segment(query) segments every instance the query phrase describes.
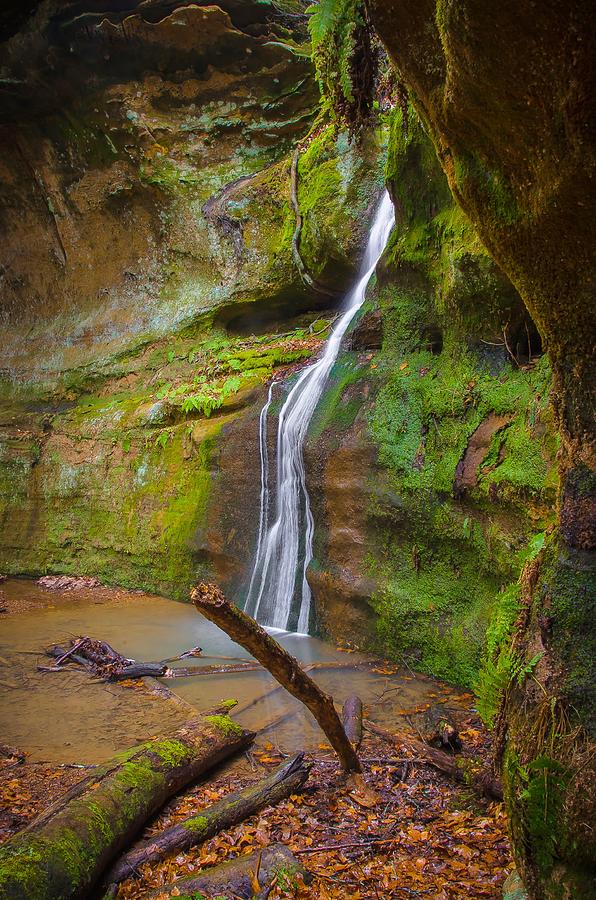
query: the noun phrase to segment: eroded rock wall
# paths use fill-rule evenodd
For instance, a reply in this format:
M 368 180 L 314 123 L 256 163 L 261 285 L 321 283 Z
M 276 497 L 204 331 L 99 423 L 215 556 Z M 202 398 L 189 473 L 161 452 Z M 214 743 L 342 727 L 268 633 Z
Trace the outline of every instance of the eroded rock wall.
M 304 215 L 300 244 L 320 290 L 305 285 L 291 256 L 295 219 L 290 196 L 291 149 L 310 132 L 319 97 L 310 62 L 281 45 L 304 40 L 304 22 L 270 3 L 207 3 L 98 4 L 45 2 L 0 47 L 4 76 L 0 121 L 3 173 L 0 203 L 3 348 L 0 419 L 1 571 L 33 574 L 47 571 L 92 572 L 105 580 L 182 597 L 197 575 L 214 575 L 233 593 L 244 583 L 257 525 L 259 471 L 256 423 L 266 381 L 314 353 L 324 332 L 325 316 L 310 333 L 308 325 L 336 303 L 353 270 L 372 201 L 380 187 L 379 144 L 374 135 L 360 149 L 324 128 L 300 155 L 297 192 Z
M 469 221 L 455 206 L 431 144 L 411 111 L 405 123 L 401 108 L 392 114 L 387 173 L 396 208 L 397 224 L 379 271 L 377 289 L 352 338 L 352 348 L 337 363 L 332 385 L 321 405 L 310 438 L 309 466 L 315 498 L 319 482 L 325 484 L 325 495 L 317 504 L 317 556 L 310 575 L 322 628 L 338 639 L 367 643 L 430 673 L 470 686 L 478 684 L 492 622 L 514 616 L 520 599 L 516 582 L 525 559 L 541 546 L 554 517 L 556 440 L 549 402 L 550 374 L 538 334 L 513 286 L 487 254 Z M 486 685 L 481 688 L 487 718 L 495 715 L 495 699 Z
M 594 819 L 594 802 L 585 786 L 594 773 L 596 635 L 593 602 L 595 531 L 593 329 L 595 249 L 593 230 L 595 163 L 594 48 L 593 9 L 589 2 L 521 3 L 369 0 L 370 14 L 431 137 L 455 198 L 477 228 L 482 241 L 518 289 L 543 338 L 553 370 L 553 402 L 560 441 L 558 523 L 536 558 L 524 568 L 520 615 L 494 639 L 492 679 L 502 703 L 498 723 L 498 742 L 517 856 L 531 896 L 543 898 L 593 895 L 596 843 L 586 824 Z

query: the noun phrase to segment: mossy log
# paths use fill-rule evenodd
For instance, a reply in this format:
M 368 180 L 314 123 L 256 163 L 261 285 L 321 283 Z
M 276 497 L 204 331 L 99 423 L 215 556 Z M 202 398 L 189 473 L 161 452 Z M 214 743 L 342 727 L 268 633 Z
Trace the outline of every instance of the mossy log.
M 312 878 L 310 874 L 283 844 L 275 843 L 262 850 L 229 861 L 194 876 L 181 878 L 146 895 L 147 900 L 171 896 L 192 896 L 203 894 L 209 897 L 234 898 L 252 898 L 255 892 L 253 885 L 255 879 L 264 890 L 276 879 L 280 882 L 290 883 L 299 874 L 307 884 Z
M 89 896 L 106 869 L 138 834 L 146 822 L 171 797 L 214 765 L 247 746 L 253 738 L 253 734 L 243 729 L 226 715 L 205 715 L 193 719 L 167 739 L 152 740 L 117 755 L 94 771 L 0 849 L 0 896 L 5 900 L 63 900 Z
M 191 591 L 191 598 L 198 611 L 228 634 L 232 639 L 251 653 L 286 689 L 309 709 L 328 738 L 340 761 L 345 773 L 360 773 L 362 769 L 356 752 L 347 736 L 334 705 L 332 697 L 323 691 L 304 671 L 298 662 L 253 619 L 228 601 L 216 585 L 201 583 Z
M 183 850 L 207 840 L 222 830 L 232 827 L 267 806 L 272 805 L 298 791 L 308 778 L 311 765 L 305 762 L 302 752 L 283 764 L 265 778 L 241 791 L 226 796 L 219 802 L 169 828 L 128 852 L 115 866 L 106 878 L 109 883 L 118 883 L 138 873 L 139 866 L 159 860 L 169 854 Z
M 411 752 L 419 759 L 432 766 L 452 780 L 468 785 L 478 793 L 491 799 L 503 800 L 503 790 L 501 780 L 488 769 L 479 764 L 476 760 L 460 757 L 454 757 L 447 753 L 429 746 L 423 742 L 402 734 L 394 734 L 379 726 L 369 720 L 365 720 L 365 726 L 368 731 L 381 737 L 397 748 Z

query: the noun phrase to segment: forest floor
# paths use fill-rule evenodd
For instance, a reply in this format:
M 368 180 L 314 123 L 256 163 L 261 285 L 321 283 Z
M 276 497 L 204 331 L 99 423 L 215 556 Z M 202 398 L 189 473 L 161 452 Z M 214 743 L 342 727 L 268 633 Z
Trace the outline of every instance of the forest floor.
M 502 885 L 512 866 L 503 804 L 481 800 L 472 790 L 450 781 L 427 764 L 366 731 L 360 751 L 368 790 L 361 792 L 347 783 L 328 744 L 308 747 L 306 756 L 314 765 L 303 792 L 267 809 L 202 845 L 141 868 L 137 877 L 120 884 L 117 900 L 141 900 L 147 893 L 182 877 L 278 841 L 288 846 L 314 878 L 308 886 L 297 881 L 275 884 L 268 896 L 272 898 L 312 898 L 317 900 L 409 898 L 421 897 L 430 900 L 502 897 Z M 88 773 L 88 767 L 29 761 L 23 752 L 0 745 L 0 843 L 6 841 Z M 267 742 L 260 738 L 250 751 L 221 767 L 169 803 L 143 833 L 146 838 L 263 777 L 289 755 L 271 733 Z M 488 759 L 491 738 L 476 714 L 472 695 L 438 683 L 437 703 L 449 700 L 458 711 L 457 723 L 465 755 Z M 2 613 L 17 616 L 38 606 L 35 600 L 9 597 L 3 596 Z M 140 709 L 147 700 L 147 687 L 139 682 L 124 682 L 118 687 L 133 689 Z M 420 707 L 399 711 L 406 721 L 428 708 L 428 702 Z M 394 667 L 387 663 L 379 671 L 390 676 Z M 394 728 L 403 732 L 403 718 Z M 163 897 L 181 895 L 170 890 Z M 373 707 L 365 713 L 375 719 Z
M 316 754 L 309 754 L 314 766 L 303 792 L 267 809 L 202 845 L 140 869 L 139 876 L 120 885 L 118 900 L 140 900 L 146 893 L 185 875 L 279 841 L 287 845 L 314 876 L 309 886 L 297 882 L 274 885 L 270 898 L 318 898 L 322 900 L 378 898 L 427 898 L 431 900 L 501 897 L 504 880 L 512 866 L 503 804 L 484 802 L 465 788 L 451 783 L 427 765 L 394 750 L 381 740 L 367 733 L 361 749 L 367 785 L 377 794 L 376 799 L 353 790 L 347 785 L 328 746 L 322 744 Z M 78 769 L 25 763 L 11 757 L 0 760 L 0 839 L 6 839 L 86 774 Z M 230 765 L 172 801 L 144 833 L 146 837 L 194 813 L 258 778 L 282 761 L 281 749 L 270 743 Z M 468 750 L 486 755 L 488 737 L 472 712 L 460 732 Z M 163 897 L 176 896 L 165 891 Z

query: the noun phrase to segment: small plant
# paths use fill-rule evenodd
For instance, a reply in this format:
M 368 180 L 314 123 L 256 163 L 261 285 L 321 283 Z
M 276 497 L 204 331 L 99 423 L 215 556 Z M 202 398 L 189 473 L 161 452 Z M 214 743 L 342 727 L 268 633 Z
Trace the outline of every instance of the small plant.
M 488 727 L 492 727 L 504 695 L 513 683 L 521 687 L 526 677 L 531 677 L 544 690 L 532 673 L 544 652 L 537 653 L 527 664 L 520 657 L 516 657 L 508 648 L 503 648 L 496 658 L 487 657 L 476 690 L 478 697 L 478 710 L 483 720 Z
M 163 450 L 172 439 L 174 435 L 169 431 L 162 431 L 155 439 L 154 443 L 154 447 L 157 449 Z
M 544 654 L 543 650 L 534 656 L 526 665 L 520 660 L 517 661 L 513 669 L 512 676 L 515 680 L 518 686 L 521 686 L 526 677 L 530 676 L 538 684 L 542 687 L 535 677 L 532 674 L 537 664 Z
M 221 386 L 203 386 L 201 390 L 185 397 L 182 403 L 182 410 L 187 415 L 194 411 L 199 412 L 209 418 L 211 413 L 222 406 L 227 397 L 237 392 L 242 382 L 242 378 L 238 376 L 232 376 L 227 378 Z

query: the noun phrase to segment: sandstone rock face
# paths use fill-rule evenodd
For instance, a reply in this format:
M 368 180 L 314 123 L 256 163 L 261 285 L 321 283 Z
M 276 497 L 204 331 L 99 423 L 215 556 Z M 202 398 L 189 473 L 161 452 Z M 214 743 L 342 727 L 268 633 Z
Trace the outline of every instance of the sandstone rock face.
M 309 487 L 318 528 L 317 557 L 307 576 L 314 596 L 318 626 L 323 633 L 346 645 L 368 645 L 375 632 L 375 615 L 370 602 L 377 587 L 376 580 L 367 574 L 367 554 L 376 554 L 377 549 L 367 513 L 369 508 L 376 467 L 375 448 L 366 433 L 365 424 L 363 420 L 344 434 L 326 430 L 318 441 L 313 443 L 307 456 Z M 366 393 L 366 385 L 361 382 L 360 388 Z
M 379 310 L 371 310 L 365 313 L 352 332 L 350 343 L 351 348 L 355 350 L 377 350 L 381 349 L 383 342 L 383 323 L 382 316 Z
M 335 302 L 353 272 L 369 210 L 380 187 L 380 148 L 374 135 L 359 148 L 327 128 L 301 152 L 298 168 L 298 198 L 304 215 L 300 242 L 319 283 L 334 289 L 323 295 L 304 285 L 293 261 L 291 242 L 296 220 L 290 202 L 290 150 L 309 132 L 319 100 L 310 62 L 281 45 L 305 40 L 305 23 L 276 4 L 259 2 L 157 3 L 108 4 L 50 2 L 4 11 L 0 57 L 5 79 L 0 114 L 1 169 L 0 208 L 0 316 L 4 340 L 0 386 L 0 556 L 3 568 L 15 573 L 74 572 L 182 597 L 198 575 L 216 575 L 231 592 L 243 590 L 258 523 L 259 462 L 256 451 L 256 422 L 266 380 L 307 358 L 320 345 L 306 327 Z
M 308 305 L 287 257 L 274 258 L 276 240 L 287 219 L 288 172 L 276 166 L 292 142 L 306 130 L 317 98 L 309 63 L 273 44 L 288 23 L 283 16 L 274 17 L 257 4 L 153 4 L 150 10 L 125 13 L 85 11 L 85 4 L 48 4 L 38 11 L 34 22 L 1 46 L 2 61 L 11 80 L 1 111 L 3 272 L 2 321 L 10 340 L 3 364 L 10 372 L 43 374 L 89 362 L 136 340 L 165 334 L 239 300 L 260 301 L 295 291 L 297 304 Z M 261 191 L 268 191 L 273 202 L 266 222 L 255 220 L 253 207 Z M 240 185 L 232 184 L 215 217 L 202 209 L 221 188 L 240 179 Z

